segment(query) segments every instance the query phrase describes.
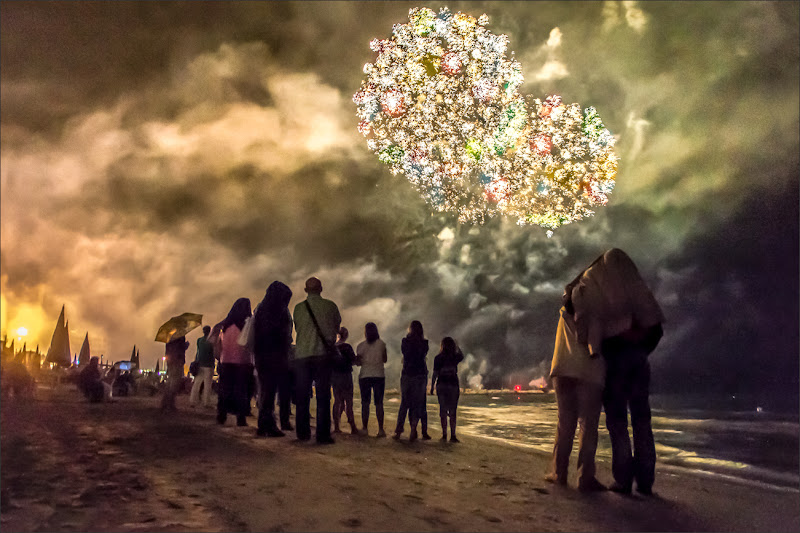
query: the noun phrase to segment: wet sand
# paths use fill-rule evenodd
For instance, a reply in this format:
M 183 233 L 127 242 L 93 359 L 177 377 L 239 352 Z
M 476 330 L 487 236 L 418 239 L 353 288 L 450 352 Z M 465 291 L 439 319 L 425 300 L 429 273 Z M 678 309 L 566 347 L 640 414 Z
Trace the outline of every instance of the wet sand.
M 800 495 L 796 492 L 749 485 L 690 474 L 657 471 L 656 497 L 622 496 L 610 492 L 585 495 L 575 489 L 574 472 L 566 489 L 543 482 L 549 458 L 542 453 L 476 437 L 460 436 L 461 444 L 439 442 L 438 420 L 431 420 L 433 440 L 412 443 L 377 437 L 373 413 L 371 436 L 336 434 L 336 445 L 323 446 L 295 441 L 293 431 L 279 439 L 255 439 L 254 418 L 247 428 L 236 427 L 231 417 L 225 427 L 215 424 L 213 409 L 189 409 L 186 395 L 179 398 L 179 412 L 166 416 L 158 412 L 158 398 L 121 398 L 111 404 L 87 404 L 76 391 L 65 386 L 58 390 L 38 389 L 35 401 L 2 401 L 0 485 L 2 489 L 0 528 L 3 532 L 52 531 L 800 531 Z M 610 483 L 610 465 L 599 463 L 599 480 Z M 392 428 L 396 405 L 387 404 L 387 428 Z

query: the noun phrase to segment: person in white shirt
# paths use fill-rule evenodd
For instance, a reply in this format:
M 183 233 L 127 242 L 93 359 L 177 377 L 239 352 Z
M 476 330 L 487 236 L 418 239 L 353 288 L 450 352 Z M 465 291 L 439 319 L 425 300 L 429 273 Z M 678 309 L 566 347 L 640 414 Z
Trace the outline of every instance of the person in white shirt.
M 376 437 L 385 437 L 383 400 L 385 388 L 385 380 L 384 365 L 387 361 L 387 355 L 386 344 L 380 338 L 378 329 L 375 323 L 370 322 L 365 325 L 365 340 L 358 345 L 356 351 L 356 364 L 361 367 L 359 378 L 362 406 L 361 410 L 363 430 L 368 436 L 368 424 L 370 409 L 370 401 L 373 394 L 379 429 Z

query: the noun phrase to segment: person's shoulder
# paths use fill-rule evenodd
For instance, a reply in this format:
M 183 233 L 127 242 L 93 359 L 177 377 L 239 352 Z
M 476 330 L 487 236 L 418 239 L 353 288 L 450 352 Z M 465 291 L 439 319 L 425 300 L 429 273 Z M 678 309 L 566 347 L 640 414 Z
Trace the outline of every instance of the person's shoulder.
M 338 309 L 338 305 L 332 300 L 325 298 L 320 297 L 320 299 L 324 304 L 325 305 L 329 307 Z

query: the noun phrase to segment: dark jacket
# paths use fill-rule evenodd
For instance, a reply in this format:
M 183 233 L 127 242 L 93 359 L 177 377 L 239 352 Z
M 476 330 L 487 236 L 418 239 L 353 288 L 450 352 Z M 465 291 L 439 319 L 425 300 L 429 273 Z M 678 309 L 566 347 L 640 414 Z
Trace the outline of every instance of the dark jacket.
M 253 320 L 252 326 L 254 330 L 253 341 L 254 360 L 257 367 L 273 367 L 282 368 L 288 366 L 289 351 L 292 343 L 292 336 L 293 322 L 288 306 L 292 293 L 288 286 L 276 280 L 268 288 L 264 298 L 257 308 Z
M 426 363 L 426 356 L 429 350 L 429 344 L 427 339 L 422 339 L 415 337 L 407 337 L 402 338 L 401 345 L 401 351 L 403 355 L 403 362 L 402 375 L 411 376 L 427 375 L 428 371 Z
M 342 343 L 338 343 L 337 346 L 342 356 L 341 360 L 333 363 L 332 371 L 342 373 L 352 373 L 352 367 L 355 362 L 356 355 L 352 347 L 349 343 L 344 342 Z

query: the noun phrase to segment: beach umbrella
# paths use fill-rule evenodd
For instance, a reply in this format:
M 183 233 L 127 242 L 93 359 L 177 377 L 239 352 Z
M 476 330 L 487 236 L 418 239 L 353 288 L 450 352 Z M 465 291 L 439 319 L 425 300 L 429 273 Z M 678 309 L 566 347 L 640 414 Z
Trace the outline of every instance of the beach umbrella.
M 160 327 L 154 341 L 166 343 L 178 337 L 184 336 L 202 324 L 202 315 L 194 313 L 184 313 L 181 315 L 172 317 Z
M 160 361 L 161 360 L 157 361 L 157 366 L 156 364 L 155 371 L 156 375 L 158 375 L 160 371 Z

